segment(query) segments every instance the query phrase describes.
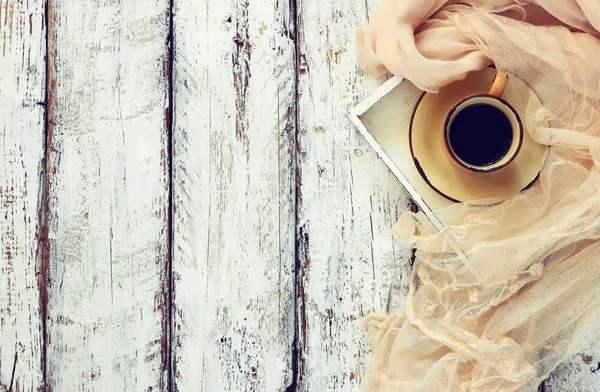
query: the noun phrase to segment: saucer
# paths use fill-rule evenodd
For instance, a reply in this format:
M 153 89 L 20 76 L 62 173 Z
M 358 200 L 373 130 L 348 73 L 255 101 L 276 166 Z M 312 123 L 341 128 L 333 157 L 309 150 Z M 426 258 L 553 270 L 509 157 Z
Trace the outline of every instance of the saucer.
M 410 123 L 409 137 L 410 149 L 414 163 L 419 173 L 428 185 L 441 195 L 452 201 L 458 202 L 500 197 L 511 197 L 533 185 L 537 179 L 545 158 L 548 147 L 537 143 L 528 135 L 527 128 L 532 124 L 524 118 L 521 108 L 515 107 L 522 121 L 525 130 L 521 149 L 513 161 L 502 169 L 489 173 L 477 173 L 464 169 L 455 163 L 445 145 L 444 124 L 447 114 L 459 101 L 470 95 L 487 93 L 496 75 L 496 68 L 487 68 L 481 71 L 471 73 L 464 79 L 440 89 L 439 94 L 423 93 L 415 105 Z M 526 85 L 515 77 L 509 77 L 503 98 L 511 104 L 511 96 L 518 97 L 519 102 L 528 102 L 523 107 L 529 106 L 529 110 L 536 105 L 541 108 L 540 102 Z

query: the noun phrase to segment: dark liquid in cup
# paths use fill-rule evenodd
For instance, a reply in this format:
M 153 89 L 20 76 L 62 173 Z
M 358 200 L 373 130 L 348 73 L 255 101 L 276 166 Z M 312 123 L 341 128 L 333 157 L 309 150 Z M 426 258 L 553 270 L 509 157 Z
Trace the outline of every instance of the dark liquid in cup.
M 487 104 L 475 104 L 464 109 L 456 115 L 449 129 L 449 142 L 455 154 L 464 161 L 471 165 L 480 166 L 492 165 L 504 157 L 508 152 L 511 146 L 513 135 L 511 123 L 504 113 L 495 107 Z

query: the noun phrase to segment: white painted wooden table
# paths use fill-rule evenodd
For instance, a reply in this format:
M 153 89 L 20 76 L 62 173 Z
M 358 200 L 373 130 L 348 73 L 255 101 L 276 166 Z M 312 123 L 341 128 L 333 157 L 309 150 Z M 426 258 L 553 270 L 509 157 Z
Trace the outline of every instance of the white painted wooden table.
M 2 0 L 0 12 L 0 391 L 357 391 L 369 351 L 361 334 L 361 318 L 371 311 L 402 311 L 412 253 L 391 236 L 391 227 L 400 213 L 412 206 L 396 180 L 349 123 L 347 111 L 382 82 L 369 79 L 358 70 L 354 54 L 354 27 L 365 24 L 376 0 Z M 593 346 L 563 365 L 544 386 L 546 391 L 600 391 L 600 348 Z

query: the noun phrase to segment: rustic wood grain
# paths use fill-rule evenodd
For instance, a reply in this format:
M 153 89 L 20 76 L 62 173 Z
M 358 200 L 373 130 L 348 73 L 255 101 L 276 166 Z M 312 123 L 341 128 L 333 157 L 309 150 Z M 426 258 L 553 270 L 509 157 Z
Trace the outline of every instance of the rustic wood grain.
M 402 311 L 409 270 L 410 250 L 403 247 L 392 236 L 391 229 L 399 214 L 408 208 L 409 202 L 399 183 L 369 147 L 349 121 L 348 110 L 376 88 L 377 82 L 363 75 L 355 62 L 354 37 L 356 27 L 366 24 L 368 14 L 377 1 L 351 0 L 330 0 L 326 1 L 300 1 L 298 5 L 299 107 L 299 193 L 298 220 L 299 255 L 298 297 L 299 337 L 297 383 L 300 391 L 347 391 L 358 390 L 368 353 L 361 326 L 363 316 L 370 312 Z
M 347 110 L 379 85 L 358 70 L 354 53 L 354 27 L 364 25 L 377 0 L 205 0 L 143 0 L 49 0 L 47 11 L 42 0 L 0 1 L 0 391 L 187 391 L 348 391 L 357 390 L 369 352 L 361 332 L 361 317 L 370 312 L 402 312 L 411 254 L 392 237 L 391 228 L 399 214 L 411 206 L 400 185 L 348 121 Z M 561 365 L 542 386 L 544 392 L 588 392 L 600 390 L 600 350 L 595 344 Z M 173 234 L 173 359 L 170 367 L 170 331 L 169 256 Z M 175 44 L 172 87 L 169 45 L 170 6 L 174 7 Z M 173 206 L 169 197 L 171 146 L 173 155 Z M 175 102 L 172 147 L 170 141 L 170 98 Z M 45 40 L 49 20 L 49 43 Z
M 57 391 L 166 391 L 168 371 L 168 244 L 169 178 L 168 121 L 168 38 L 169 4 L 167 0 L 130 0 L 101 2 L 96 0 L 50 0 L 49 5 L 49 70 L 47 198 L 48 206 L 48 238 L 46 282 L 47 288 L 47 389 Z
M 44 146 L 45 46 L 45 26 L 43 1 L 23 1 L 10 0 L 0 2 L 0 391 L 35 391 L 43 387 L 43 350 L 38 286 L 36 272 L 40 270 L 36 266 L 41 254 L 38 244 L 41 228 L 38 212 L 43 185 L 42 176 Z
M 295 60 L 291 11 L 285 1 L 259 0 L 179 0 L 174 3 L 175 62 L 174 67 L 174 168 L 174 351 L 175 391 L 283 391 L 292 383 L 292 355 L 294 316 L 294 281 L 295 173 L 293 160 L 295 140 Z
M 543 392 L 591 392 L 600 391 L 600 345 L 594 343 L 588 348 L 561 364 L 548 378 L 543 385 Z

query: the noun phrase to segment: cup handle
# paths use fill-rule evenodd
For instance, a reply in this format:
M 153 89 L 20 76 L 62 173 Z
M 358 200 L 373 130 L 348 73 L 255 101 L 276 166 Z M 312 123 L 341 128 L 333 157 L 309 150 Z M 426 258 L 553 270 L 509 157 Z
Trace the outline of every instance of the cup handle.
M 502 94 L 505 88 L 507 81 L 508 77 L 506 73 L 502 72 L 498 72 L 496 75 L 488 94 L 498 97 L 500 97 Z

